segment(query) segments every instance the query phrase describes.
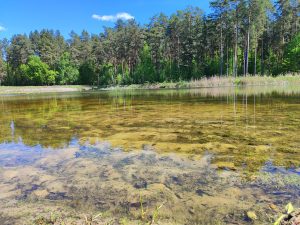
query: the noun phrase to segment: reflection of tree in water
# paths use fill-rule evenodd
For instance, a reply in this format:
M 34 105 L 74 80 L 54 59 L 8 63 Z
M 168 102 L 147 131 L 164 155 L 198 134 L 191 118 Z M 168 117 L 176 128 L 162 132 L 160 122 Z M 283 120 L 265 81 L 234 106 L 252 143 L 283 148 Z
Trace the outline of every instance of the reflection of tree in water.
M 7 100 L 1 105 L 0 120 L 0 142 L 13 141 L 17 142 L 20 136 L 24 143 L 31 146 L 39 144 L 45 147 L 59 148 L 68 144 L 74 136 L 78 139 L 80 143 L 108 140 L 115 146 L 121 147 L 127 150 L 136 149 L 141 149 L 146 145 L 160 152 L 175 152 L 200 155 L 207 151 L 214 153 L 213 162 L 220 168 L 235 169 L 243 169 L 251 171 L 257 171 L 269 160 L 273 160 L 274 164 L 288 166 L 299 166 L 300 156 L 296 152 L 298 142 L 299 123 L 300 119 L 295 112 L 299 110 L 297 94 L 282 95 L 278 94 L 257 95 L 239 94 L 232 92 L 223 95 L 219 93 L 210 95 L 194 90 L 172 91 L 159 91 L 131 93 L 107 92 L 100 94 L 87 94 L 80 97 L 60 97 Z
M 10 124 L 11 132 L 12 139 L 14 139 L 14 135 L 15 131 L 14 120 L 13 122 L 12 120 Z
M 71 140 L 72 134 L 60 128 L 64 125 L 68 123 L 68 117 L 66 115 L 58 120 L 62 121 L 58 124 L 55 124 L 55 118 L 59 116 L 59 112 L 67 113 L 69 108 L 81 110 L 69 100 L 58 100 L 54 98 L 52 99 L 48 99 L 41 101 L 37 100 L 27 101 L 7 102 L 6 109 L 9 113 L 2 114 L 1 123 L 5 125 L 5 120 L 13 119 L 10 125 L 3 126 L 3 133 L 1 133 L 1 139 L 6 141 L 9 136 L 8 132 L 12 133 L 12 140 L 16 141 L 21 136 L 25 144 L 32 145 L 40 144 L 46 147 L 48 146 L 55 147 L 61 146 L 67 143 Z

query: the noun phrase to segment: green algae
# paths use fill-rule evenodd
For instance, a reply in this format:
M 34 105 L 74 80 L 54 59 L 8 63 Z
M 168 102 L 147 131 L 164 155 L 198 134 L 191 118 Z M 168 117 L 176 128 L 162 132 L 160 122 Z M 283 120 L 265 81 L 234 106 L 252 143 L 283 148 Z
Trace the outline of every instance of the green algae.
M 276 165 L 285 166 L 299 166 L 300 159 L 298 134 L 300 130 L 299 104 L 298 95 L 293 92 L 286 95 L 276 93 L 266 94 L 248 95 L 247 92 L 240 95 L 230 91 L 219 91 L 215 97 L 213 89 L 209 96 L 206 89 L 204 93 L 193 90 L 170 91 L 162 91 L 116 92 L 84 93 L 79 95 L 55 96 L 44 98 L 34 97 L 30 98 L 4 99 L 0 107 L 1 111 L 0 124 L 0 141 L 17 141 L 21 138 L 28 145 L 42 145 L 43 147 L 60 148 L 66 145 L 75 137 L 82 143 L 96 143 L 100 141 L 107 141 L 127 151 L 140 149 L 145 145 L 149 145 L 158 152 L 173 152 L 193 154 L 202 154 L 207 151 L 215 153 L 215 161 L 226 162 L 226 156 L 239 167 L 243 164 L 251 171 L 256 171 L 268 160 L 273 160 Z M 14 122 L 14 134 L 12 134 L 10 123 Z
M 139 196 L 143 196 L 148 212 L 153 212 L 157 206 L 165 203 L 160 212 L 160 224 L 228 224 L 232 223 L 247 224 L 247 211 L 255 212 L 258 220 L 253 223 L 268 224 L 273 220 L 272 212 L 267 205 L 271 204 L 280 207 L 290 200 L 297 206 L 300 202 L 296 198 L 299 192 L 299 175 L 296 169 L 300 166 L 299 142 L 300 120 L 299 92 L 269 92 L 265 89 L 261 92 L 237 90 L 214 90 L 181 90 L 122 92 L 96 92 L 64 95 L 3 97 L 0 106 L 0 189 L 0 221 L 15 221 L 25 220 L 29 223 L 40 214 L 47 216 L 49 210 L 62 213 L 68 221 L 82 221 L 84 214 L 106 212 L 115 221 L 128 220 L 130 224 L 138 224 L 140 213 Z M 101 147 L 97 145 L 104 142 L 108 144 Z M 82 150 L 81 146 L 90 146 Z M 272 165 L 269 171 L 268 164 Z

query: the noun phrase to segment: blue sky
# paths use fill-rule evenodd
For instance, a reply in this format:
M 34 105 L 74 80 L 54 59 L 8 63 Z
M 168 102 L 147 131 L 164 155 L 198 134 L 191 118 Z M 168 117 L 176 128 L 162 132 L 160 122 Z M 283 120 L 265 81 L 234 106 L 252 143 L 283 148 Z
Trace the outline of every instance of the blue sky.
M 0 39 L 5 37 L 10 38 L 13 34 L 22 33 L 28 33 L 35 29 L 39 30 L 43 28 L 60 30 L 63 35 L 67 37 L 71 30 L 79 33 L 84 29 L 94 34 L 101 33 L 103 26 L 113 26 L 115 18 L 122 18 L 127 19 L 133 17 L 142 25 L 148 22 L 150 17 L 160 12 L 163 12 L 169 15 L 179 9 L 183 9 L 188 6 L 198 6 L 206 12 L 209 10 L 209 0 L 3 0 L 0 5 Z

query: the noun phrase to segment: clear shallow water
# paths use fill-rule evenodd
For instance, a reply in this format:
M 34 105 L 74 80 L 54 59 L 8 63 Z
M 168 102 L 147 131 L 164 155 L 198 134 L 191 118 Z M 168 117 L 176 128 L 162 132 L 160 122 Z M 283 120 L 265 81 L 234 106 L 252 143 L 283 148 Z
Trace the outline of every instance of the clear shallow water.
M 145 220 L 149 220 L 156 206 L 163 205 L 159 211 L 159 224 L 251 224 L 244 215 L 248 211 L 254 211 L 258 217 L 257 224 L 270 224 L 285 204 L 290 202 L 299 207 L 300 181 L 299 169 L 300 161 L 299 147 L 300 121 L 300 95 L 297 89 L 261 88 L 242 90 L 220 89 L 110 92 L 62 94 L 49 95 L 7 96 L 1 97 L 0 112 L 0 203 L 0 224 L 18 224 L 21 220 L 30 223 L 41 215 L 48 215 L 50 211 L 57 213 L 67 221 L 82 220 L 85 214 L 104 213 L 103 220 L 113 219 L 117 225 L 120 220 L 127 220 L 131 224 L 137 223 L 141 216 L 140 195 L 146 212 Z

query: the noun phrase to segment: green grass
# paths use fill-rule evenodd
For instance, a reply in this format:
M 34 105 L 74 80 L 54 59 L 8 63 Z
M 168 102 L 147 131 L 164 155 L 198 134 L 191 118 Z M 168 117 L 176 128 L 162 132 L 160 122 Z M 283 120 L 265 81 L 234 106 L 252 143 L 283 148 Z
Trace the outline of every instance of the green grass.
M 44 93 L 63 92 L 73 92 L 78 91 L 89 90 L 93 88 L 91 86 L 81 85 L 61 85 L 59 86 L 0 86 L 0 95 L 11 94 L 23 94 L 40 93 Z
M 118 86 L 103 87 L 99 89 L 105 90 L 116 89 L 160 89 L 193 88 L 199 88 L 222 87 L 230 87 L 253 86 L 275 86 L 296 85 L 300 85 L 300 74 L 287 74 L 285 75 L 280 75 L 275 77 L 269 76 L 261 76 L 257 75 L 253 76 L 237 77 L 238 78 L 222 76 L 222 77 L 217 76 L 206 78 L 206 77 L 189 81 L 170 82 L 156 83 L 134 84 L 130 85 Z
M 130 85 L 118 86 L 100 87 L 95 90 L 98 90 L 132 89 L 173 89 L 196 88 L 226 87 L 260 86 L 279 86 L 296 85 L 300 85 L 300 74 L 287 74 L 274 77 L 270 76 L 261 76 L 257 75 L 253 76 L 237 77 L 238 78 L 222 76 L 224 77 L 217 76 L 206 78 L 206 77 L 189 81 L 168 82 L 158 83 L 132 84 Z M 95 89 L 92 86 L 82 85 L 60 85 L 58 86 L 0 86 L 0 95 L 11 94 L 20 94 L 43 93 L 68 92 L 75 92 Z

